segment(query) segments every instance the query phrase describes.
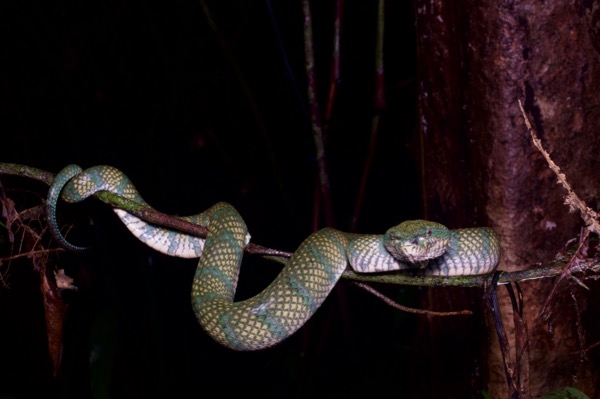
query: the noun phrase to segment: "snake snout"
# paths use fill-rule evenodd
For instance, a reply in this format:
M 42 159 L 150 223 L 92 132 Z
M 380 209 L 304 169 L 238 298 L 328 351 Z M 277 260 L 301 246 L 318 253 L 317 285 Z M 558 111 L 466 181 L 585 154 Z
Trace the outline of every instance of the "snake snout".
M 413 263 L 434 259 L 444 254 L 447 247 L 447 240 L 439 239 L 441 240 L 429 240 L 422 238 L 415 244 L 413 241 L 404 243 L 400 249 L 406 259 Z

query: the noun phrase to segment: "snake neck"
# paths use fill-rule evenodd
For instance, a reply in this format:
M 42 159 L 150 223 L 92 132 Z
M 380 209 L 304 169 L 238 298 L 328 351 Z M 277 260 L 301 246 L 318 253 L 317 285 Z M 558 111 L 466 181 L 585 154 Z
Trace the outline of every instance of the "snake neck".
M 359 273 L 371 273 L 404 270 L 409 269 L 409 265 L 394 258 L 384 246 L 384 235 L 357 235 L 349 240 L 347 250 L 348 261 L 353 270 Z

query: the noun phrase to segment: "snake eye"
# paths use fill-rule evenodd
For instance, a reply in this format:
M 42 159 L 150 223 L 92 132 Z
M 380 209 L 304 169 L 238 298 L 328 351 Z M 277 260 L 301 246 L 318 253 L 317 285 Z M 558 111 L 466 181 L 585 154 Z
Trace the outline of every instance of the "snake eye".
M 428 237 L 430 237 L 432 233 L 431 229 L 429 228 L 427 228 L 425 234 Z

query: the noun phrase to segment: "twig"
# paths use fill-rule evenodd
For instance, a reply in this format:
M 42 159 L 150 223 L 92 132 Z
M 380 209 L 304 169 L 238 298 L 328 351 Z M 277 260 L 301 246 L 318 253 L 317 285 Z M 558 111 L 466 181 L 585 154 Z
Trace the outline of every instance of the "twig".
M 341 77 L 340 68 L 341 60 L 340 51 L 341 43 L 342 21 L 344 0 L 336 0 L 336 8 L 334 26 L 333 48 L 329 87 L 325 115 L 325 120 L 326 126 L 328 126 L 333 114 L 333 110 L 336 98 L 338 84 L 340 83 Z
M 587 352 L 588 352 L 592 349 L 597 347 L 600 346 L 600 341 L 597 342 L 586 347 L 581 349 L 582 350 L 580 351 L 585 353 L 585 356 L 587 356 Z M 579 352 L 571 352 L 571 354 L 576 354 Z M 580 355 L 581 357 L 581 354 Z
M 453 311 L 442 312 L 422 309 L 418 309 L 405 306 L 399 304 L 367 284 L 359 282 L 354 282 L 354 284 L 372 294 L 382 300 L 387 304 L 397 309 L 410 313 L 432 316 L 445 316 L 468 315 L 472 315 L 472 312 L 469 310 Z
M 309 0 L 303 0 L 302 5 L 304 16 L 304 37 L 305 49 L 308 97 L 311 120 L 311 127 L 315 144 L 317 165 L 319 178 L 321 197 L 324 207 L 324 211 L 325 221 L 327 226 L 333 226 L 334 222 L 329 178 L 325 152 L 325 147 L 323 135 L 323 127 L 321 119 L 316 79 L 314 51 L 313 44 L 312 18 Z
M 550 293 L 547 297 L 540 313 L 540 317 L 545 320 L 547 320 L 549 316 L 548 309 L 549 305 L 557 290 L 559 283 L 565 278 L 570 275 L 571 269 L 580 255 L 583 247 L 586 242 L 590 232 L 588 229 L 583 229 L 583 235 L 580 240 L 580 242 L 577 249 L 561 272 L 559 278 L 553 285 L 552 289 Z M 576 278 L 579 284 L 584 284 L 580 283 Z
M 497 284 L 499 276 L 499 272 L 494 274 L 489 285 L 486 284 L 485 295 L 489 308 L 492 313 L 502 355 L 505 372 L 506 377 L 510 392 L 510 397 L 513 399 L 519 399 L 519 390 L 515 383 L 515 368 L 513 363 L 510 358 L 509 346 L 502 320 L 502 317 L 500 307 L 497 296 Z
M 42 228 L 40 232 L 24 223 L 20 213 L 16 209 L 12 200 L 7 197 L 2 184 L 0 184 L 0 203 L 2 207 L 2 215 L 6 221 L 5 227 L 11 247 L 11 255 L 0 259 L 0 267 L 5 261 L 9 266 L 13 260 L 23 257 L 31 258 L 34 270 L 39 274 L 40 289 L 44 305 L 44 312 L 48 349 L 54 376 L 56 377 L 60 370 L 60 362 L 62 350 L 62 332 L 66 306 L 59 294 L 53 276 L 49 274 L 51 269 L 48 264 L 49 254 L 53 252 L 58 252 L 63 250 L 58 248 L 52 249 L 44 249 L 41 241 L 46 228 Z M 39 177 L 45 177 L 45 172 L 35 169 L 27 169 L 18 165 L 13 165 L 12 171 L 20 175 L 24 172 L 33 174 Z M 19 233 L 18 252 L 14 256 L 17 233 Z M 0 275 L 0 283 L 6 285 L 5 277 Z M 28 212 L 28 217 L 33 214 Z
M 579 198 L 556 163 L 551 158 L 549 154 L 544 148 L 535 130 L 531 124 L 520 100 L 518 100 L 518 104 L 533 143 L 543 156 L 548 164 L 549 168 L 553 171 L 557 178 L 560 185 L 566 190 L 565 205 L 568 205 L 570 211 L 578 210 L 581 217 L 586 227 L 580 241 L 578 248 L 562 271 L 558 280 L 554 285 L 543 306 L 540 317 L 547 319 L 548 317 L 547 311 L 549 304 L 557 289 L 559 283 L 570 274 L 572 268 L 576 261 L 580 256 L 590 232 L 600 234 L 600 229 L 599 216 L 597 212 L 587 206 L 585 202 Z
M 583 328 L 583 324 L 581 318 L 581 311 L 578 304 L 575 294 L 571 288 L 570 295 L 573 302 L 576 320 L 576 329 L 578 337 L 579 345 L 581 349 L 579 354 L 581 363 L 587 361 L 587 351 L 592 347 L 585 348 L 586 342 L 585 333 Z
M 515 342 L 516 347 L 515 354 L 514 378 L 520 397 L 525 398 L 529 398 L 529 378 L 530 374 L 529 361 L 529 338 L 526 320 L 523 313 L 524 308 L 523 295 L 518 282 L 514 282 L 505 286 L 512 304 Z M 517 292 L 516 296 L 513 288 L 513 284 Z
M 568 182 L 565 176 L 551 158 L 547 151 L 543 147 L 541 142 L 531 124 L 528 118 L 520 100 L 517 100 L 526 125 L 531 136 L 534 144 L 544 157 L 550 168 L 554 172 L 558 179 L 558 183 L 567 191 L 567 195 L 565 198 L 565 204 L 569 206 L 570 210 L 578 210 L 587 228 L 591 231 L 600 234 L 600 229 L 599 216 L 597 212 L 587 206 L 585 202 L 578 197 Z
M 481 287 L 490 282 L 491 275 L 471 276 L 460 276 L 448 277 L 415 275 L 410 273 L 394 273 L 362 274 L 347 270 L 342 277 L 347 279 L 369 283 L 375 282 L 389 284 L 417 286 L 430 286 L 434 287 L 443 286 Z M 185 233 L 202 237 L 206 236 L 203 228 L 180 219 L 174 216 L 166 215 L 151 208 L 142 206 L 136 202 L 128 200 L 108 192 L 97 193 L 96 197 L 111 206 L 123 209 L 132 214 L 152 223 L 160 224 L 166 227 L 176 228 Z M 504 284 L 514 281 L 522 281 L 559 276 L 565 266 L 565 262 L 555 261 L 549 265 L 515 272 L 502 272 L 499 277 L 499 284 Z M 0 174 L 17 175 L 32 178 L 41 181 L 51 183 L 53 179 L 53 174 L 26 166 L 0 163 Z M 575 259 L 570 268 L 570 273 L 600 273 L 600 264 L 594 259 Z M 264 247 L 252 243 L 246 247 L 248 252 L 283 259 L 290 257 L 292 253 Z
M 36 255 L 44 255 L 55 252 L 60 253 L 66 251 L 62 248 L 51 248 L 47 249 L 32 250 L 25 252 L 7 256 L 1 258 L 2 262 L 7 261 L 11 261 L 16 260 L 22 258 L 29 258 Z
M 372 282 L 416 286 L 427 286 L 438 287 L 443 286 L 482 287 L 490 281 L 492 275 L 442 277 L 444 276 L 426 276 L 414 275 L 410 273 L 368 274 L 362 274 L 347 270 L 342 277 L 353 280 L 357 280 L 365 282 Z M 499 280 L 499 284 L 505 284 L 516 281 L 523 281 L 554 277 L 560 274 L 564 267 L 564 262 L 554 261 L 550 265 L 512 272 L 501 272 Z M 600 272 L 600 264 L 590 258 L 585 260 L 578 260 L 571 268 L 571 273 L 577 273 L 592 272 L 596 273 Z

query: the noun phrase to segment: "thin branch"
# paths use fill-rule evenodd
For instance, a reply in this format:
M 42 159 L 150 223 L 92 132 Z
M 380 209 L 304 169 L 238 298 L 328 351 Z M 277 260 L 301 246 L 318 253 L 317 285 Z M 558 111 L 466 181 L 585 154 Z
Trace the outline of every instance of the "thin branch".
M 501 310 L 497 296 L 497 284 L 499 276 L 499 273 L 494 273 L 489 284 L 486 285 L 485 296 L 490 310 L 492 314 L 502 356 L 504 368 L 511 399 L 519 399 L 519 390 L 515 381 L 515 367 L 510 357 L 509 343 L 506 335 L 502 319 Z M 513 292 L 509 288 L 509 293 Z
M 341 64 L 340 50 L 341 44 L 342 21 L 344 0 L 336 0 L 336 8 L 334 26 L 334 32 L 332 58 L 331 70 L 328 95 L 325 114 L 325 122 L 327 126 L 332 119 L 334 105 L 336 102 L 337 87 L 341 80 L 340 64 Z
M 329 178 L 325 152 L 325 147 L 323 135 L 323 128 L 320 111 L 316 78 L 315 63 L 313 43 L 312 18 L 309 0 L 303 0 L 302 5 L 304 16 L 304 37 L 305 49 L 308 97 L 311 119 L 311 127 L 315 144 L 317 165 L 319 178 L 321 197 L 324 207 L 324 211 L 325 221 L 327 226 L 333 226 L 334 222 Z
M 2 262 L 7 261 L 11 261 L 16 260 L 22 258 L 29 258 L 36 255 L 44 255 L 52 253 L 60 253 L 66 251 L 62 248 L 50 248 L 48 249 L 30 250 L 26 252 L 20 253 L 13 255 L 6 256 L 1 258 Z
M 454 276 L 450 277 L 438 276 L 425 276 L 415 275 L 408 273 L 398 273 L 362 274 L 347 270 L 342 277 L 353 280 L 368 282 L 416 286 L 446 287 L 450 286 L 471 287 L 483 287 L 490 282 L 492 275 L 466 276 Z M 511 282 L 531 280 L 554 277 L 560 274 L 565 266 L 563 262 L 555 261 L 549 265 L 520 271 L 510 272 L 501 272 L 499 280 L 499 284 L 506 284 Z M 600 273 L 600 263 L 593 259 L 578 260 L 575 265 L 571 268 L 571 273 Z
M 578 210 L 587 228 L 591 231 L 600 234 L 600 226 L 598 213 L 586 205 L 585 201 L 581 200 L 571 187 L 565 176 L 551 158 L 548 152 L 543 147 L 541 141 L 537 135 L 528 118 L 520 100 L 517 100 L 526 125 L 531 136 L 534 144 L 544 157 L 550 168 L 555 174 L 557 176 L 558 182 L 567 192 L 567 196 L 565 198 L 565 204 L 569 206 L 571 210 Z
M 409 273 L 394 273 L 362 274 L 347 270 L 342 277 L 346 279 L 370 283 L 379 283 L 418 286 L 431 286 L 435 287 L 444 286 L 483 287 L 490 282 L 491 275 L 469 276 L 456 276 L 450 277 L 417 275 Z M 132 214 L 151 223 L 177 229 L 185 233 L 201 237 L 206 237 L 206 231 L 203 227 L 193 224 L 174 216 L 166 215 L 156 210 L 125 199 L 115 194 L 107 192 L 96 193 L 97 198 L 110 206 L 123 209 Z M 548 265 L 515 272 L 502 272 L 499 277 L 499 284 L 504 284 L 515 281 L 522 281 L 559 276 L 565 266 L 565 262 L 555 261 Z M 51 182 L 54 174 L 25 166 L 0 163 L 0 174 L 24 176 L 45 182 Z M 596 259 L 586 258 L 576 258 L 570 268 L 572 274 L 581 273 L 592 277 L 600 274 L 600 264 Z M 290 257 L 291 253 L 250 243 L 245 250 L 249 253 L 264 255 L 269 258 L 283 260 Z
M 142 205 L 134 201 L 129 200 L 110 192 L 100 192 L 95 195 L 104 202 L 116 208 L 124 209 L 133 214 L 150 223 L 173 229 L 202 238 L 206 238 L 208 232 L 206 227 L 192 223 L 178 217 L 164 214 L 151 207 Z M 246 248 L 247 253 L 272 256 L 278 256 L 287 258 L 291 257 L 291 253 L 269 248 L 257 244 L 249 243 Z
M 430 316 L 447 316 L 466 315 L 470 315 L 474 314 L 469 310 L 453 311 L 442 312 L 429 310 L 419 309 L 408 307 L 399 304 L 383 294 L 372 287 L 366 284 L 358 282 L 354 282 L 354 284 L 372 294 L 382 300 L 391 307 L 410 313 L 425 315 Z
M 54 178 L 54 174 L 43 170 L 28 166 L 19 164 L 4 163 L 0 163 L 0 174 L 12 175 L 17 176 L 25 177 L 39 181 L 49 185 L 53 182 Z
M 571 352 L 571 354 L 578 354 L 583 357 L 583 356 L 587 356 L 587 352 L 588 352 L 592 349 L 600 346 L 600 341 L 581 349 L 580 352 L 583 352 L 584 354 L 577 352 Z
M 529 360 L 529 338 L 526 320 L 523 312 L 524 308 L 523 295 L 518 282 L 505 285 L 512 305 L 515 342 L 516 348 L 515 352 L 514 371 L 515 384 L 517 387 L 521 398 L 529 398 L 529 379 L 530 375 Z M 513 289 L 513 284 L 517 292 L 517 296 Z
M 583 235 L 580 240 L 580 242 L 575 252 L 571 257 L 569 261 L 562 271 L 561 271 L 559 279 L 554 283 L 551 291 L 547 297 L 540 313 L 540 318 L 547 320 L 550 315 L 548 312 L 549 305 L 557 290 L 559 283 L 564 280 L 568 276 L 570 276 L 571 270 L 577 259 L 581 258 L 581 253 L 587 241 L 590 231 L 587 229 L 583 229 Z M 583 284 L 577 280 L 578 284 Z
M 555 283 L 543 306 L 540 316 L 542 319 L 549 320 L 548 308 L 560 282 L 571 275 L 573 267 L 582 256 L 582 252 L 586 247 L 590 231 L 600 235 L 600 229 L 599 214 L 588 206 L 576 193 L 571 186 L 557 164 L 553 161 L 549 154 L 544 148 L 535 130 L 529 120 L 520 100 L 518 100 L 518 104 L 528 131 L 532 139 L 533 143 L 545 159 L 549 167 L 555 174 L 559 184 L 566 190 L 565 205 L 569 206 L 570 211 L 578 210 L 586 227 L 580 239 L 579 245 L 577 249 L 561 272 L 559 279 Z M 588 288 L 576 278 L 576 282 L 586 288 Z
M 16 209 L 13 201 L 7 197 L 2 184 L 0 184 L 0 202 L 2 210 L 2 215 L 6 221 L 4 227 L 7 232 L 11 255 L 0 258 L 0 267 L 4 263 L 10 265 L 12 261 L 25 256 L 31 260 L 34 269 L 39 275 L 40 290 L 42 295 L 48 348 L 48 352 L 50 356 L 53 374 L 56 378 L 60 370 L 60 362 L 62 350 L 62 339 L 63 323 L 66 310 L 66 306 L 59 293 L 54 280 L 54 276 L 50 275 L 49 254 L 53 252 L 61 252 L 63 248 L 43 249 L 42 240 L 46 227 L 38 231 L 27 224 Z M 43 171 L 21 167 L 17 165 L 13 165 L 12 171 L 19 175 L 30 173 L 39 178 L 47 177 Z M 0 283 L 6 287 L 7 281 L 4 276 L 0 274 Z M 36 212 L 26 212 L 27 217 L 33 216 Z M 8 273 L 8 265 L 3 273 Z M 11 254 L 18 251 L 16 255 Z M 18 245 L 16 242 L 18 236 Z
M 586 342 L 585 334 L 582 321 L 581 314 L 581 310 L 578 304 L 575 294 L 571 288 L 570 295 L 573 302 L 576 326 L 576 329 L 578 337 L 578 342 L 580 347 L 580 351 L 579 356 L 580 356 L 581 364 L 587 360 L 587 351 L 591 347 L 585 348 Z

